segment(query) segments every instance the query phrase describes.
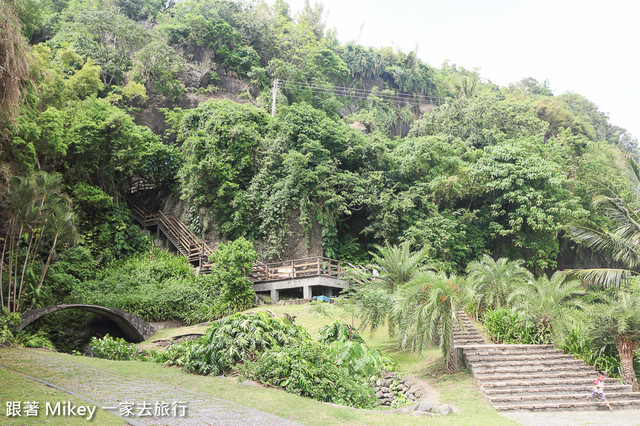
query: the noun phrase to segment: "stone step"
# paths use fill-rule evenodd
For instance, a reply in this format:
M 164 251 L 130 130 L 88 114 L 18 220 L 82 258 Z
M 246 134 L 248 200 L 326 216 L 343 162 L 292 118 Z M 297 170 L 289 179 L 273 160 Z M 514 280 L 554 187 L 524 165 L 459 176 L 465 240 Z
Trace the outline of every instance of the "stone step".
M 585 402 L 585 398 L 590 394 L 590 390 L 581 393 L 563 394 L 558 395 L 556 394 L 536 395 L 492 396 L 488 399 L 495 405 L 499 405 L 531 403 L 576 403 Z M 640 399 L 640 394 L 631 392 L 623 393 L 618 393 L 606 392 L 605 395 L 610 402 L 617 401 L 632 401 Z M 596 397 L 593 401 L 597 401 Z
M 458 333 L 454 331 L 453 334 L 453 336 L 454 338 L 459 337 L 481 337 L 481 335 L 479 333 L 475 332 L 458 332 Z
M 583 386 L 589 389 L 593 386 L 595 375 L 588 377 L 579 377 L 557 378 L 552 381 L 549 380 L 544 377 L 540 377 L 525 379 L 520 378 L 506 379 L 495 381 L 487 380 L 483 380 L 481 384 L 485 392 L 495 388 L 495 390 L 512 388 L 516 389 L 525 388 L 535 388 L 545 386 L 569 387 L 576 386 Z M 616 379 L 605 379 L 605 390 L 611 386 L 620 385 L 620 382 Z
M 487 349 L 487 348 L 498 351 L 503 350 L 529 350 L 533 349 L 534 350 L 538 349 L 542 350 L 547 349 L 555 349 L 553 345 L 547 344 L 541 345 L 519 344 L 493 344 L 486 347 L 481 347 L 481 349 Z M 470 346 L 466 349 L 474 350 L 474 346 Z
M 547 382 L 562 379 L 571 379 L 595 377 L 594 371 L 554 371 L 552 372 L 539 370 L 535 372 L 531 372 L 515 375 L 512 373 L 504 373 L 482 374 L 473 373 L 474 377 L 479 381 L 485 382 L 506 381 L 525 381 L 529 380 L 534 381 L 547 380 Z
M 492 388 L 484 389 L 484 393 L 487 397 L 500 396 L 517 396 L 515 395 L 530 396 L 551 394 L 564 395 L 582 393 L 586 395 L 590 393 L 593 383 L 589 384 L 583 384 L 558 386 L 554 385 L 540 386 L 506 386 L 498 388 Z M 631 385 L 608 385 L 604 388 L 606 393 L 631 393 Z
M 545 411 L 576 410 L 607 410 L 607 407 L 605 403 L 601 401 L 588 403 L 583 400 L 582 402 L 570 403 L 543 403 L 521 404 L 516 404 L 510 405 L 506 404 L 494 405 L 495 409 L 500 411 L 517 410 Z M 640 408 L 640 397 L 636 400 L 622 401 L 610 401 L 610 403 L 614 409 Z
M 553 374 L 557 373 L 574 374 L 596 375 L 596 370 L 592 367 L 588 367 L 581 363 L 570 365 L 564 364 L 546 365 L 541 363 L 539 364 L 534 364 L 515 366 L 498 366 L 491 364 L 480 366 L 471 366 L 472 374 L 479 379 L 488 375 L 500 374 L 505 375 L 511 375 L 512 378 L 515 378 L 531 374 L 544 374 L 548 373 Z
M 485 343 L 484 339 L 480 337 L 456 338 L 457 337 L 455 337 L 454 336 L 453 340 L 457 345 L 458 346 L 464 346 L 471 343 L 474 344 Z
M 467 360 L 471 369 L 482 369 L 492 367 L 507 367 L 530 366 L 550 366 L 552 367 L 565 365 L 570 367 L 579 366 L 584 366 L 584 362 L 582 360 L 572 359 L 550 359 L 544 358 L 521 360 L 512 360 L 509 358 L 505 358 L 498 360 L 498 359 L 490 361 L 471 361 Z
M 502 350 L 497 351 L 492 349 L 490 344 L 484 344 L 488 348 L 483 350 L 481 345 L 474 345 L 474 350 L 468 350 L 469 345 L 460 347 L 464 352 L 465 356 L 478 356 L 483 357 L 500 355 L 501 356 L 531 355 L 536 355 L 540 356 L 562 354 L 562 351 L 554 349 L 524 349 Z
M 556 354 L 547 354 L 542 356 L 539 354 L 525 354 L 510 355 L 508 358 L 503 355 L 489 355 L 485 356 L 471 355 L 465 357 L 468 362 L 477 362 L 481 361 L 490 362 L 499 362 L 507 359 L 510 361 L 517 361 L 540 360 L 542 359 L 547 360 L 555 360 L 559 362 L 566 360 L 573 360 L 575 359 L 573 355 L 560 353 Z

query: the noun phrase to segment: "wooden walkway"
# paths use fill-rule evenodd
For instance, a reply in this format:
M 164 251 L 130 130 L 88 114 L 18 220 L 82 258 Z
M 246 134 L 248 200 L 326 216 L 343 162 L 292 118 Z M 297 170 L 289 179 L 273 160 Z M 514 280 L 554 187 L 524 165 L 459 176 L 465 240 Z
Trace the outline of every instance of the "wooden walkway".
M 181 221 L 172 214 L 166 214 L 160 210 L 150 211 L 129 198 L 128 203 L 134 215 L 134 219 L 146 230 L 154 229 L 162 233 L 178 251 L 182 255 L 199 268 L 199 273 L 210 273 L 212 265 L 208 260 L 214 249 L 197 236 Z M 267 263 L 257 261 L 254 265 L 251 274 L 246 278 L 254 283 L 261 283 L 311 277 L 328 277 L 336 279 L 341 279 L 345 278 L 347 264 L 334 259 L 318 256 L 288 261 L 282 261 Z M 154 186 L 138 178 L 133 181 L 129 189 L 129 195 L 144 191 L 153 190 Z

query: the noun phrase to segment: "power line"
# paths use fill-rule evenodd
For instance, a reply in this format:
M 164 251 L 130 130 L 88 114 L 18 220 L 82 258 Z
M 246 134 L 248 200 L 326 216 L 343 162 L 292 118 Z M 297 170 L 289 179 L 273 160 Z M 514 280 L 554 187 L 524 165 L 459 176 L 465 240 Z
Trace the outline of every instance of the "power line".
M 416 106 L 425 103 L 439 103 L 440 98 L 434 97 L 428 97 L 420 94 L 398 93 L 391 94 L 379 93 L 373 93 L 364 89 L 343 87 L 339 86 L 322 86 L 305 82 L 294 81 L 286 80 L 282 81 L 278 81 L 283 89 L 306 92 L 316 94 L 332 94 L 338 96 L 343 96 L 358 99 L 368 100 L 371 95 L 384 100 L 407 103 Z
M 305 91 L 315 93 L 322 93 L 333 94 L 341 96 L 345 96 L 362 99 L 367 99 L 372 95 L 379 98 L 387 100 L 416 104 L 423 103 L 437 103 L 437 98 L 426 97 L 421 95 L 401 94 L 386 94 L 382 93 L 372 94 L 371 92 L 363 91 L 359 89 L 353 89 L 337 87 L 328 88 L 317 86 L 301 84 L 292 84 L 288 82 L 283 83 L 283 87 L 292 90 Z

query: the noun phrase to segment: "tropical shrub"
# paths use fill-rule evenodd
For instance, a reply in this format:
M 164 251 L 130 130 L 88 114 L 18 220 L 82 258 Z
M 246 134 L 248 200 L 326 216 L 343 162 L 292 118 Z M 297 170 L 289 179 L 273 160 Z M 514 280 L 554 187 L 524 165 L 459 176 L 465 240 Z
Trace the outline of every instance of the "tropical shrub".
M 620 374 L 621 370 L 620 358 L 614 345 L 606 345 L 599 349 L 590 341 L 584 329 L 575 328 L 568 333 L 563 342 L 562 349 L 565 353 L 569 353 L 580 359 L 584 360 L 587 365 L 595 366 L 598 370 L 606 372 L 608 376 L 621 378 Z
M 364 343 L 364 341 L 355 328 L 349 324 L 339 321 L 334 321 L 333 323 L 322 326 L 318 332 L 320 336 L 319 340 L 321 343 L 330 344 L 334 342 L 343 342 L 341 343 L 352 341 L 360 343 Z
M 249 362 L 243 369 L 245 376 L 261 383 L 283 389 L 288 392 L 322 401 L 363 408 L 372 408 L 376 402 L 375 396 L 371 387 L 353 378 L 348 369 L 329 360 L 329 354 L 327 347 L 317 342 L 308 340 L 297 344 L 284 347 L 275 347 L 266 351 L 255 361 Z
M 514 344 L 534 344 L 551 343 L 550 336 L 545 330 L 537 328 L 534 319 L 523 313 L 514 311 L 506 308 L 498 308 L 500 309 L 490 310 L 485 313 L 483 320 L 483 325 L 493 341 L 497 343 Z
M 303 328 L 263 313 L 253 313 L 249 314 L 236 314 L 214 322 L 207 330 L 206 334 L 196 343 L 186 358 L 186 369 L 203 375 L 221 375 L 237 364 L 255 360 L 262 352 L 277 346 L 295 345 L 303 341 L 308 341 L 312 338 Z
M 138 358 L 138 351 L 137 347 L 121 338 L 114 338 L 107 333 L 103 338 L 92 337 L 89 346 L 91 354 L 96 357 L 113 360 L 129 360 Z
M 383 371 L 394 371 L 398 369 L 398 365 L 394 360 L 378 351 L 370 349 L 365 343 L 352 340 L 342 342 L 336 341 L 328 345 L 328 354 L 331 360 L 331 363 L 347 369 L 353 377 L 359 377 L 363 383 L 377 379 Z
M 15 312 L 9 313 L 7 309 L 3 307 L 0 313 L 0 346 L 4 345 L 8 346 L 19 347 L 42 348 L 55 349 L 54 345 L 43 331 L 38 331 L 34 333 L 18 330 L 17 327 L 21 320 L 20 314 Z

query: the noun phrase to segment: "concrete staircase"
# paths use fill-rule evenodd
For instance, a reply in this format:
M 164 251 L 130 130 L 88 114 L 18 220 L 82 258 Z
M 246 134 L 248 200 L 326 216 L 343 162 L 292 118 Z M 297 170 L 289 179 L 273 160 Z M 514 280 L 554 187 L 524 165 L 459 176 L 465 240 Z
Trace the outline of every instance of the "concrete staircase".
M 498 410 L 550 410 L 568 410 L 607 409 L 606 404 L 594 397 L 588 404 L 584 398 L 590 394 L 597 373 L 594 367 L 586 366 L 583 361 L 566 354 L 550 345 L 519 345 L 485 344 L 469 319 L 464 314 L 463 319 L 466 330 L 455 330 L 454 335 L 454 345 L 474 377 L 477 384 L 489 402 Z M 616 379 L 605 379 L 605 394 L 614 409 L 631 408 L 640 408 L 640 393 L 631 391 L 630 385 L 623 385 Z
M 464 311 L 458 311 L 459 319 L 460 317 L 465 328 L 457 327 L 455 328 L 453 334 L 454 345 L 455 347 L 471 345 L 477 345 L 486 344 L 486 340 L 482 337 L 474 326 L 472 321 Z

